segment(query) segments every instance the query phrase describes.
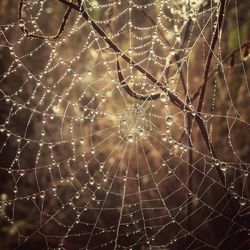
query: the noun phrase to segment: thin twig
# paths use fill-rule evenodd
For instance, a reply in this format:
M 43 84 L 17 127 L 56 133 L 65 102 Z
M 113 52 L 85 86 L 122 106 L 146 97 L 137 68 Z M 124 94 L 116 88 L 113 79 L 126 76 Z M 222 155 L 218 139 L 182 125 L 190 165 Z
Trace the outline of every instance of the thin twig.
M 188 139 L 188 143 L 189 147 L 188 152 L 188 166 L 187 170 L 188 186 L 188 190 L 192 192 L 193 188 L 192 181 L 192 177 L 191 172 L 192 174 L 193 156 L 193 152 L 192 137 L 192 133 L 191 129 L 193 121 L 188 115 L 187 117 L 187 121 Z M 191 226 L 192 220 L 191 220 L 190 216 L 192 212 L 192 197 L 191 195 L 190 197 L 188 192 L 188 196 L 187 215 L 187 230 L 190 231 L 191 231 Z M 190 239 L 188 236 L 187 241 L 187 246 L 191 245 L 190 244 Z
M 224 18 L 224 12 L 226 1 L 227 0 L 221 0 L 220 5 L 218 20 L 217 27 L 216 25 L 216 30 L 213 36 L 211 46 L 207 57 L 203 79 L 203 83 L 201 89 L 200 96 L 198 104 L 197 111 L 199 113 L 201 112 L 205 95 L 207 83 L 208 81 L 209 72 L 212 59 L 214 51 L 221 29 Z
M 239 47 L 235 49 L 226 57 L 222 60 L 222 63 L 225 63 L 235 56 L 240 50 L 244 48 L 248 49 L 250 46 L 250 41 L 248 41 L 244 43 Z M 192 103 L 199 95 L 202 87 L 202 84 L 193 95 L 191 98 Z M 218 70 L 218 68 L 217 67 L 212 70 L 211 71 L 208 77 L 208 81 Z M 243 58 L 241 61 L 244 60 Z

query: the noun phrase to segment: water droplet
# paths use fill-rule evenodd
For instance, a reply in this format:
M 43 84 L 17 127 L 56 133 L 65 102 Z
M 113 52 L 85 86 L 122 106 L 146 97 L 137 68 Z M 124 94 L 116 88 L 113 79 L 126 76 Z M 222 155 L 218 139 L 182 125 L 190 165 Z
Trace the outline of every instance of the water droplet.
M 24 21 L 21 19 L 19 21 L 19 27 L 23 28 L 25 25 Z
M 168 101 L 169 97 L 167 96 L 169 95 L 163 94 L 160 95 L 160 100 L 164 103 Z
M 56 192 L 56 187 L 57 186 L 53 185 L 52 190 L 54 192 Z
M 95 152 L 95 148 L 93 146 L 91 149 L 91 154 L 94 154 Z
M 162 135 L 162 140 L 165 141 L 167 141 L 167 135 L 165 134 Z
M 130 141 L 132 143 L 134 139 L 133 135 L 131 134 L 129 134 L 127 138 L 129 143 Z
M 45 192 L 43 191 L 41 191 L 40 196 L 42 199 L 45 197 Z
M 219 166 L 220 164 L 219 160 L 216 159 L 215 162 L 215 166 Z
M 104 167 L 104 163 L 100 163 L 100 169 L 102 170 Z
M 139 130 L 139 135 L 142 136 L 144 135 L 144 130 L 142 129 Z
M 108 176 L 104 175 L 103 180 L 105 182 L 107 182 L 107 177 Z
M 89 179 L 89 183 L 90 185 L 94 185 L 94 179 L 92 177 Z
M 25 172 L 24 170 L 20 170 L 20 176 L 24 176 Z
M 222 162 L 220 166 L 221 169 L 224 173 L 227 169 L 227 164 L 224 162 Z
M 241 206 L 242 206 L 246 205 L 246 200 L 243 196 L 242 198 L 240 198 L 239 202 Z
M 244 172 L 244 176 L 247 177 L 248 175 L 248 171 L 246 169 Z
M 79 199 L 80 195 L 80 193 L 78 191 L 75 196 L 76 199 Z
M 80 222 L 80 218 L 78 216 L 75 221 L 76 225 L 77 224 Z
M 167 116 L 166 118 L 166 122 L 168 125 L 172 125 L 173 121 L 173 120 L 172 116 Z

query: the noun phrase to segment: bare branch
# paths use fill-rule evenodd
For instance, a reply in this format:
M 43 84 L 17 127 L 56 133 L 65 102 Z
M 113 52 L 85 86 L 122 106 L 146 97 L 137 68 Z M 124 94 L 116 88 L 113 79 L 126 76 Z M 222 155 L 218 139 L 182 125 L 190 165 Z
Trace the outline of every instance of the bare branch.
M 217 27 L 216 25 L 216 30 L 213 36 L 211 45 L 208 56 L 207 57 L 205 69 L 203 79 L 203 83 L 201 88 L 200 97 L 197 109 L 197 112 L 200 113 L 202 109 L 204 99 L 205 95 L 206 88 L 208 80 L 209 72 L 212 59 L 214 51 L 219 35 L 224 17 L 224 12 L 226 1 L 227 0 L 221 0 L 220 5 L 218 20 Z
M 244 43 L 239 47 L 234 50 L 226 57 L 222 60 L 222 63 L 225 63 L 235 57 L 235 56 L 241 49 L 245 48 L 247 52 L 248 48 L 249 50 L 250 45 L 250 41 L 248 41 Z M 202 87 L 202 84 L 193 95 L 191 98 L 192 103 L 199 95 Z M 213 69 L 210 73 L 208 77 L 208 81 L 218 70 L 218 68 L 217 67 Z M 244 58 L 243 59 L 244 61 Z

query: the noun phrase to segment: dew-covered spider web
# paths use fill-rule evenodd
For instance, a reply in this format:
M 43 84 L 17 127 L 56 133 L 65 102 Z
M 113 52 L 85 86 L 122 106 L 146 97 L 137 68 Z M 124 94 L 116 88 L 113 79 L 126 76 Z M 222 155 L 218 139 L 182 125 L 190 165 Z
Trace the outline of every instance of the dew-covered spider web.
M 250 124 L 249 59 L 249 29 L 247 13 L 250 4 L 245 1 L 191 0 L 79 0 L 0 0 L 0 171 L 0 249 L 228 249 L 248 249 L 250 227 L 249 218 Z

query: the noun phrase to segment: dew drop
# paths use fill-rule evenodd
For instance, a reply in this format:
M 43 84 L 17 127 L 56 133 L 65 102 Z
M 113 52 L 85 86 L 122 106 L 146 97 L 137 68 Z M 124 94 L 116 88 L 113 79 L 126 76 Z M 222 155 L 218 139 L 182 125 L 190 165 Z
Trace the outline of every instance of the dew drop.
M 56 187 L 57 186 L 53 185 L 52 190 L 54 192 L 56 192 Z
M 239 202 L 241 206 L 242 206 L 246 205 L 246 200 L 243 196 L 242 198 L 240 198 Z
M 23 28 L 25 25 L 24 21 L 21 19 L 19 21 L 19 27 Z
M 75 221 L 76 225 L 77 224 L 80 222 L 80 218 L 78 216 Z
M 168 101 L 168 96 L 165 94 L 161 94 L 160 96 L 160 100 L 164 103 Z
M 43 190 L 40 194 L 40 198 L 42 198 L 42 200 L 45 196 L 45 192 Z
M 246 169 L 244 172 L 244 176 L 247 177 L 248 175 L 248 171 Z
M 89 179 L 89 183 L 90 185 L 94 185 L 94 179 L 92 177 Z
M 238 194 L 237 193 L 233 193 L 234 200 L 235 199 L 239 198 L 238 197 Z
M 172 125 L 173 121 L 173 120 L 172 116 L 167 116 L 166 118 L 166 122 L 168 125 Z
M 165 141 L 167 141 L 167 135 L 165 134 L 162 135 L 162 140 Z
M 80 195 L 80 193 L 78 191 L 75 196 L 76 199 L 79 199 Z
M 20 176 L 24 176 L 25 172 L 26 171 L 22 170 L 20 172 Z
M 139 135 L 142 136 L 144 135 L 144 130 L 142 129 L 139 130 Z
M 101 171 L 104 167 L 104 165 L 103 161 L 100 165 L 100 166 Z
M 108 176 L 104 175 L 103 180 L 105 182 L 107 182 L 107 177 Z
M 93 146 L 91 149 L 91 154 L 94 154 L 95 152 L 95 148 Z
M 219 166 L 220 164 L 220 163 L 216 158 L 215 162 L 215 166 Z
M 221 169 L 224 173 L 227 169 L 227 164 L 224 162 L 222 162 L 220 166 Z
M 128 140 L 128 142 L 132 143 L 134 139 L 133 135 L 131 134 L 129 134 L 127 138 Z

